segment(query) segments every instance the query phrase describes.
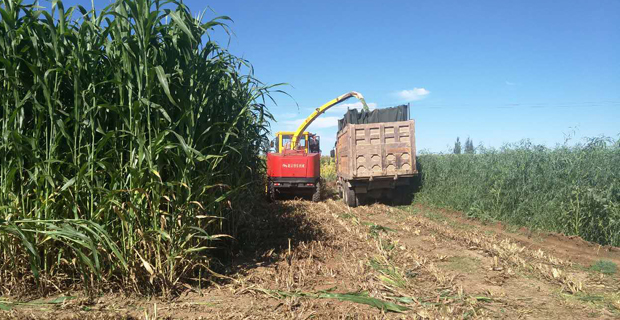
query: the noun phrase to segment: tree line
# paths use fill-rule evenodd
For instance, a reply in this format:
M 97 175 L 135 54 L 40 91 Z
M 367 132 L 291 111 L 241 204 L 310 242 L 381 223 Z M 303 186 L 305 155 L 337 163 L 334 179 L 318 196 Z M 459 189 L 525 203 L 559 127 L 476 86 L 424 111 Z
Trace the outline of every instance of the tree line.
M 469 154 L 475 154 L 475 148 L 473 144 L 473 141 L 468 137 L 466 141 L 465 140 L 464 148 L 461 144 L 460 137 L 457 137 L 454 146 L 453 150 L 452 150 L 454 154 L 462 154 L 460 153 Z

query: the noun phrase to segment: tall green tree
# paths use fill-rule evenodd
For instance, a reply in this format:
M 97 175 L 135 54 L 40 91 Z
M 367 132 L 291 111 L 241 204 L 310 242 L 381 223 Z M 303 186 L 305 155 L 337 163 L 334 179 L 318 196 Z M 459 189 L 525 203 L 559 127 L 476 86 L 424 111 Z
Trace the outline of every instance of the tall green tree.
M 453 153 L 456 154 L 461 154 L 462 148 L 461 144 L 460 139 L 461 138 L 457 137 L 454 146 Z
M 468 137 L 465 143 L 465 147 L 464 152 L 466 154 L 473 154 L 475 153 L 475 149 L 473 143 L 473 141 Z

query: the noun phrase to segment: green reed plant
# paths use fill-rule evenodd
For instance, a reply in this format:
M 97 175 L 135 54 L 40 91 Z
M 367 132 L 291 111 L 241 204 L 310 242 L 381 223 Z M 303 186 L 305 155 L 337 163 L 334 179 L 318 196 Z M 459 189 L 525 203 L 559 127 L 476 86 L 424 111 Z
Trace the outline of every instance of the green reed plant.
M 415 197 L 418 201 L 463 211 L 474 217 L 505 221 L 519 225 L 576 235 L 601 244 L 620 245 L 620 146 L 616 140 L 605 138 L 593 138 L 574 146 L 562 145 L 552 148 L 532 144 L 528 141 L 507 145 L 498 150 L 480 148 L 477 154 L 428 154 L 419 156 L 423 181 L 421 192 Z
M 215 28 L 227 29 L 227 16 L 206 20 L 203 13 L 193 16 L 182 2 L 174 0 L 116 0 L 99 12 L 79 6 L 65 8 L 60 0 L 45 3 L 49 9 L 21 0 L 0 0 L 0 257 L 0 283 L 25 281 L 44 289 L 70 280 L 92 288 L 109 281 L 137 291 L 170 292 L 182 283 L 209 273 L 214 249 L 224 239 L 234 234 L 237 217 L 249 197 L 255 196 L 251 189 L 260 178 L 260 168 L 264 165 L 259 156 L 271 116 L 264 104 L 272 88 L 256 80 L 250 63 L 233 55 L 210 39 L 209 32 Z

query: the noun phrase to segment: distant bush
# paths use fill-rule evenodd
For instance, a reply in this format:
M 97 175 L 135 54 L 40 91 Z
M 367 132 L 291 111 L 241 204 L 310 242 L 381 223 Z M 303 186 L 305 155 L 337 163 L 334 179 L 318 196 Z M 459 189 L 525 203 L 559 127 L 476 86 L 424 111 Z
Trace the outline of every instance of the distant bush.
M 562 145 L 552 149 L 525 141 L 505 146 L 499 150 L 479 148 L 476 154 L 428 154 L 419 156 L 423 184 L 417 200 L 429 204 L 461 210 L 474 217 L 505 221 L 510 223 L 574 235 L 605 245 L 620 245 L 620 141 L 607 138 L 594 138 L 574 146 Z

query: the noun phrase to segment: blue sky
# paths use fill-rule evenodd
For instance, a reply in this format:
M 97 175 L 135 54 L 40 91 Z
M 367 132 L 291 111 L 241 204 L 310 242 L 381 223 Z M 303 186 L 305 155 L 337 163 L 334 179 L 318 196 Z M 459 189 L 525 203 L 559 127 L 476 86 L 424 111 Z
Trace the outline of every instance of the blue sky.
M 278 122 L 272 125 L 273 130 L 291 130 L 315 108 L 343 93 L 353 90 L 360 92 L 376 107 L 387 107 L 412 102 L 412 116 L 417 121 L 417 148 L 435 152 L 446 151 L 459 135 L 463 141 L 468 135 L 477 144 L 496 147 L 526 138 L 551 146 L 564 141 L 564 134 L 574 131 L 576 139 L 602 135 L 617 137 L 620 132 L 620 0 L 576 1 L 247 1 L 235 0 L 199 1 L 184 1 L 195 13 L 209 7 L 218 15 L 228 15 L 235 21 L 230 25 L 235 34 L 230 41 L 230 51 L 247 59 L 254 65 L 257 77 L 267 83 L 287 82 L 292 86 L 282 88 L 295 99 L 276 95 L 278 106 L 270 106 Z M 321 117 L 309 130 L 321 134 L 323 152 L 330 150 L 335 140 L 337 120 L 343 113 L 343 108 L 338 108 Z M 229 41 L 224 33 L 216 30 L 215 39 Z M 88 6 L 91 1 L 77 1 Z M 96 1 L 98 6 L 109 1 Z M 68 5 L 76 1 L 64 1 Z

